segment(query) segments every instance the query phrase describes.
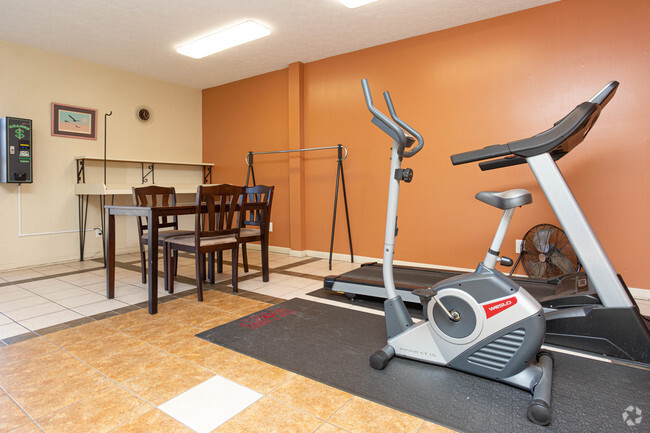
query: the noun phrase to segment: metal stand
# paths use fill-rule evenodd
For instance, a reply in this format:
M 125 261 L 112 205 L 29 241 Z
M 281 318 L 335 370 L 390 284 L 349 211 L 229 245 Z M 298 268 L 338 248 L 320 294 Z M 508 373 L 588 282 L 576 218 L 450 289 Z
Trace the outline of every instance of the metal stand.
M 329 256 L 329 270 L 332 270 L 332 264 L 333 248 L 338 200 L 339 179 L 342 185 L 349 243 L 350 249 L 351 262 L 353 263 L 354 259 L 349 218 L 349 214 L 343 168 L 343 161 L 347 156 L 347 150 L 343 145 L 339 144 L 336 146 L 276 151 L 256 152 L 249 151 L 245 159 L 248 166 L 245 186 L 249 186 L 249 181 L 252 180 L 252 185 L 256 186 L 253 164 L 253 155 L 284 153 L 301 152 L 322 150 L 333 149 L 337 149 L 337 167 L 336 186 L 333 210 L 333 219 L 331 233 L 331 238 Z

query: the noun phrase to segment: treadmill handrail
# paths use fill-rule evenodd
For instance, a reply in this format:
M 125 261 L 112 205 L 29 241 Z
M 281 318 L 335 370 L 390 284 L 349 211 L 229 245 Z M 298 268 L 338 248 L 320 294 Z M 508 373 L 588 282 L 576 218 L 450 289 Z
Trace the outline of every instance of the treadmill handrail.
M 589 101 L 581 103 L 567 115 L 556 123 L 549 129 L 534 136 L 500 145 L 489 146 L 485 148 L 456 154 L 451 156 L 452 165 L 456 165 L 502 157 L 499 163 L 484 163 L 480 165 L 482 169 L 500 168 L 521 163 L 521 159 L 513 159 L 513 156 L 526 158 L 544 153 L 551 153 L 556 160 L 562 157 L 584 140 L 585 137 L 597 119 L 602 109 L 613 97 L 619 85 L 618 81 L 611 81 Z

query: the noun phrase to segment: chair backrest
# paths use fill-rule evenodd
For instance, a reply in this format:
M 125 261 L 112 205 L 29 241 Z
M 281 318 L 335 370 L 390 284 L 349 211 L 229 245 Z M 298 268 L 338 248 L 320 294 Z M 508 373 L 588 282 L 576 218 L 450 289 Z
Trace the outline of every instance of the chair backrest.
M 253 209 L 245 213 L 243 223 L 244 226 L 248 225 L 259 226 L 268 229 L 273 198 L 274 186 L 257 185 L 244 188 L 247 197 L 248 203 L 260 203 L 264 206 Z
M 132 188 L 132 194 L 134 205 L 170 206 L 176 205 L 175 187 L 171 187 L 155 186 L 151 186 Z M 178 221 L 176 216 L 169 217 L 164 216 L 159 219 L 159 228 L 171 227 L 178 230 Z M 146 217 L 137 217 L 139 235 L 142 236 L 144 231 L 148 229 L 148 222 Z
M 216 236 L 230 234 L 239 234 L 239 230 L 242 224 L 242 208 L 246 203 L 246 197 L 243 187 L 226 184 L 219 185 L 199 185 L 197 189 L 196 204 L 197 208 L 195 229 L 197 237 Z M 204 205 L 206 211 L 201 211 Z

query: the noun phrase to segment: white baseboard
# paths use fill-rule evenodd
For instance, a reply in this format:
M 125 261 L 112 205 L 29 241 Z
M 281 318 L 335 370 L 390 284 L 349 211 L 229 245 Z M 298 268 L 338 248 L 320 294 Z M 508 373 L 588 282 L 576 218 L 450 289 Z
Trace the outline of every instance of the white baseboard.
M 650 301 L 650 290 L 637 288 L 629 288 L 631 294 L 635 299 L 640 300 L 645 300 Z

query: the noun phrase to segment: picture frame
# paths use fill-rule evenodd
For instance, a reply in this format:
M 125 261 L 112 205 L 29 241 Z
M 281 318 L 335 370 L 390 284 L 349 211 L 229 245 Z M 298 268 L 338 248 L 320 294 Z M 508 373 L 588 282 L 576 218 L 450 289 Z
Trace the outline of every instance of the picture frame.
M 62 104 L 53 102 L 51 105 L 52 117 L 52 126 L 51 135 L 56 136 L 96 140 L 97 138 L 97 110 L 93 109 Z

